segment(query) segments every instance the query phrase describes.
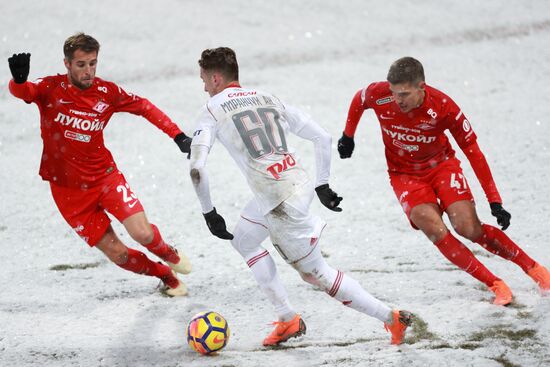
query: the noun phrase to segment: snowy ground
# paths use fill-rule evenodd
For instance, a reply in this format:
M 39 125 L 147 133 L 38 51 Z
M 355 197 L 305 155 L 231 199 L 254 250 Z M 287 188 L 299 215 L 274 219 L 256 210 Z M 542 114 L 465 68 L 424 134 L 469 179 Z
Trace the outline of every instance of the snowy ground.
M 240 59 L 242 85 L 260 87 L 308 111 L 336 138 L 341 134 L 349 102 L 356 90 L 371 81 L 384 79 L 390 62 L 408 54 L 423 60 L 428 82 L 452 95 L 471 119 L 513 221 L 507 233 L 538 261 L 550 266 L 548 223 L 550 168 L 550 106 L 550 29 L 547 0 L 382 2 L 362 1 L 183 1 L 36 1 L 2 1 L 0 28 L 1 58 L 5 64 L 0 69 L 0 229 L 2 266 L 0 270 L 0 366 L 422 366 L 550 366 L 550 298 L 541 298 L 532 281 L 513 265 L 468 244 L 488 267 L 505 279 L 515 293 L 515 302 L 507 308 L 491 305 L 491 293 L 467 275 L 451 266 L 421 234 L 411 230 L 387 182 L 380 132 L 372 113 L 366 113 L 358 131 L 356 152 L 352 160 L 340 161 L 334 146 L 331 186 L 344 197 L 342 213 L 331 213 L 316 202 L 312 208 L 329 222 L 321 243 L 328 262 L 359 280 L 369 291 L 391 305 L 414 310 L 420 320 L 402 347 L 389 346 L 389 338 L 378 321 L 346 308 L 302 282 L 269 245 L 294 305 L 307 321 L 308 334 L 277 351 L 261 348 L 261 339 L 269 332 L 273 314 L 242 260 L 227 243 L 209 235 L 187 174 L 187 163 L 173 142 L 145 121 L 130 115 L 116 115 L 106 132 L 107 145 L 143 203 L 151 221 L 157 224 L 167 240 L 188 252 L 195 271 L 185 278 L 191 295 L 182 299 L 166 299 L 155 291 L 156 280 L 121 271 L 79 240 L 58 214 L 46 184 L 37 175 L 41 147 L 37 109 L 11 97 L 6 87 L 10 76 L 6 60 L 14 52 L 31 51 L 31 79 L 63 71 L 62 42 L 77 30 L 93 34 L 102 43 L 98 75 L 152 100 L 190 132 L 197 109 L 206 101 L 196 63 L 203 48 L 225 45 L 235 49 Z M 221 145 L 217 145 L 209 161 L 214 202 L 231 227 L 251 194 Z M 220 355 L 205 359 L 185 346 L 185 326 L 192 315 L 203 310 L 216 310 L 228 319 L 232 332 L 229 346 Z M 463 164 L 474 190 L 482 220 L 495 223 L 468 163 Z M 301 145 L 301 158 L 313 165 L 312 148 Z M 115 228 L 128 240 L 118 223 Z

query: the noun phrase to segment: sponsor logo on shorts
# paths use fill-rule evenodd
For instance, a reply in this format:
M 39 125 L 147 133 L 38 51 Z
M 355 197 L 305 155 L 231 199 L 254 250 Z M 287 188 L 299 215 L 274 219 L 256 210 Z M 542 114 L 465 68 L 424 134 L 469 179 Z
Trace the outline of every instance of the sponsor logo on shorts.
M 89 143 L 91 139 L 91 136 L 89 135 L 77 133 L 69 130 L 66 130 L 64 134 L 65 137 L 69 139 L 87 143 Z

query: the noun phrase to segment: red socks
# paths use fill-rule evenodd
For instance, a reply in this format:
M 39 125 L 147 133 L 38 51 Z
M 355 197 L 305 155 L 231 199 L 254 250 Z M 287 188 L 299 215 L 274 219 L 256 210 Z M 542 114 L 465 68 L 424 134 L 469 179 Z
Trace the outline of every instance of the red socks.
M 151 252 L 156 255 L 160 258 L 171 263 L 176 264 L 180 261 L 179 257 L 175 251 L 169 246 L 164 242 L 158 229 L 155 224 L 150 224 L 153 230 L 154 236 L 152 241 L 148 244 L 142 245 L 145 247 Z
M 128 247 L 128 257 L 126 263 L 122 264 L 116 264 L 120 267 L 124 269 L 135 273 L 153 276 L 160 278 L 167 275 L 171 271 L 169 267 L 160 263 L 156 263 L 152 261 L 143 253 Z
M 501 230 L 495 227 L 485 224 L 482 225 L 484 233 L 480 238 L 474 241 L 490 252 L 513 262 L 522 268 L 526 272 L 529 270 L 535 265 L 535 261 L 531 258 L 518 246 Z
M 474 256 L 472 252 L 449 232 L 446 236 L 435 244 L 442 254 L 450 261 L 457 266 L 488 286 L 492 286 L 494 281 L 499 279 L 493 274 Z

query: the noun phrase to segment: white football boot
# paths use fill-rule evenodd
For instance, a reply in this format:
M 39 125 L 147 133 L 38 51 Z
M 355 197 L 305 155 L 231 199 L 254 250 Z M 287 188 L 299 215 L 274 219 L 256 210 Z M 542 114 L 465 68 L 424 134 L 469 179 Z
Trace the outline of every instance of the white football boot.
M 162 281 L 160 289 L 161 293 L 171 297 L 176 297 L 187 296 L 188 292 L 186 285 L 178 278 L 176 272 L 172 270 L 170 276 L 163 277 L 161 280 Z
M 183 274 L 188 274 L 191 272 L 192 268 L 189 260 L 187 256 L 173 247 L 171 247 L 176 253 L 180 259 L 180 260 L 177 264 L 166 261 L 166 262 L 175 272 Z

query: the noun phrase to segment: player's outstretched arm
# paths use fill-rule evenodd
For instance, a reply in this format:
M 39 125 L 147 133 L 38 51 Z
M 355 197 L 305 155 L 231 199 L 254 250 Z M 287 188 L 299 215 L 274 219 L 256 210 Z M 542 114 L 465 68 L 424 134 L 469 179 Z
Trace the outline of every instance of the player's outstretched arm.
M 343 210 L 338 206 L 342 200 L 330 187 L 328 183 L 330 174 L 331 160 L 331 149 L 332 137 L 308 115 L 302 112 L 298 109 L 288 105 L 286 111 L 288 121 L 292 132 L 302 138 L 313 142 L 314 146 L 316 162 L 316 192 L 322 204 L 331 210 L 339 212 Z
M 12 95 L 29 103 L 35 100 L 35 99 L 39 93 L 37 86 L 33 83 L 27 82 L 30 69 L 30 53 L 20 53 L 18 54 L 13 54 L 8 60 L 10 70 L 13 79 L 9 83 L 9 89 Z
M 509 227 L 511 219 L 511 214 L 504 209 L 502 205 L 502 200 L 498 191 L 488 164 L 486 159 L 477 142 L 475 142 L 462 149 L 471 165 L 477 178 L 483 189 L 490 204 L 491 212 L 492 215 L 497 218 L 497 222 L 502 228 L 503 231 Z
M 355 147 L 354 135 L 365 108 L 364 105 L 366 89 L 361 89 L 354 95 L 349 108 L 345 128 L 340 139 L 339 138 L 337 148 L 341 159 L 351 158 Z
M 195 191 L 199 199 L 204 217 L 208 227 L 212 234 L 222 239 L 233 239 L 233 235 L 227 231 L 225 222 L 222 216 L 218 214 L 211 201 L 208 176 L 205 166 L 209 151 L 209 147 L 202 145 L 193 145 L 191 151 L 190 174 Z
M 330 174 L 331 161 L 332 137 L 318 124 L 307 114 L 292 106 L 287 106 L 285 111 L 287 120 L 290 128 L 292 132 L 301 138 L 311 141 L 314 145 L 315 158 L 316 164 L 316 187 L 328 183 Z

